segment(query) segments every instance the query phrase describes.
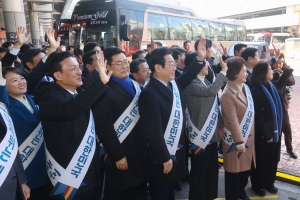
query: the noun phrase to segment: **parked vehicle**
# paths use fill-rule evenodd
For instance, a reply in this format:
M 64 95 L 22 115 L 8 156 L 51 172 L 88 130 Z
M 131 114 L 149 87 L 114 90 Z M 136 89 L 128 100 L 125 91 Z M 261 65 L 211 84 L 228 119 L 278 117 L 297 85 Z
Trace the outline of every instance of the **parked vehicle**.
M 269 61 L 271 58 L 269 48 L 269 44 L 266 42 L 237 42 L 230 47 L 228 51 L 229 56 L 234 56 L 234 48 L 235 44 L 242 43 L 247 45 L 247 47 L 253 47 L 258 49 L 258 52 L 260 60 L 264 60 Z

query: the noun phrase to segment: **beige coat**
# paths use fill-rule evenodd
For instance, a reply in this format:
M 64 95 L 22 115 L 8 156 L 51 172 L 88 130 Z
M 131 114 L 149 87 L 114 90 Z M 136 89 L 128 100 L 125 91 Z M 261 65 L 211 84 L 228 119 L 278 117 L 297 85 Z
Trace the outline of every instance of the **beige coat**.
M 230 131 L 231 131 L 233 139 L 235 144 L 241 144 L 243 141 L 242 131 L 240 127 L 241 122 L 248 106 L 247 99 L 243 93 L 239 91 L 239 89 L 237 85 L 231 81 L 228 81 L 228 83 L 224 90 L 220 100 L 222 108 L 222 115 L 225 127 Z M 226 153 L 230 146 L 223 141 L 224 169 L 228 172 L 235 173 L 239 172 L 243 172 L 251 169 L 252 159 L 255 167 L 255 159 L 254 136 L 254 121 L 251 128 L 250 136 L 246 142 L 249 148 L 246 149 L 246 153 L 241 155 L 241 156 L 238 160 L 236 151 L 230 153 Z

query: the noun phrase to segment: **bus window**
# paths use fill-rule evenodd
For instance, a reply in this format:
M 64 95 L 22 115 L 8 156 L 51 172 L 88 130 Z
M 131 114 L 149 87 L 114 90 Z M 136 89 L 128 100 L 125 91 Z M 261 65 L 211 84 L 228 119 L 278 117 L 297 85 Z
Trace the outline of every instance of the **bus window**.
M 154 40 L 169 40 L 168 25 L 167 21 L 166 16 L 154 14 L 148 13 L 148 30 L 147 39 L 150 40 L 151 40 L 151 36 Z
M 100 32 L 99 27 L 89 27 L 87 31 L 87 43 L 91 42 L 95 42 L 102 46 L 107 47 L 116 45 L 116 38 L 114 38 L 114 26 L 108 27 L 110 26 L 106 26 L 101 28 L 101 30 Z
M 285 40 L 289 38 L 291 38 L 291 36 L 275 36 L 273 35 L 272 43 L 285 43 Z
M 225 24 L 224 23 L 225 31 L 225 36 L 226 36 L 225 40 L 228 41 L 236 41 L 237 39 L 237 27 L 235 25 Z
M 270 46 L 271 40 L 271 36 L 262 36 L 263 40 L 261 41 L 264 41 L 268 43 Z
M 209 26 L 207 22 L 208 21 L 198 20 L 193 20 L 192 18 L 191 22 L 193 34 L 193 38 L 191 39 L 196 40 L 200 39 L 200 37 L 210 38 L 210 33 Z
M 215 22 L 209 22 L 209 24 L 211 35 L 211 40 L 216 41 L 224 41 L 225 39 L 225 32 L 223 24 Z
M 247 38 L 246 32 L 246 28 L 243 26 L 238 26 L 237 29 L 237 41 L 246 41 L 246 36 Z
M 191 32 L 190 19 L 186 18 L 181 18 L 177 17 L 167 16 L 168 20 L 170 35 L 170 39 L 173 40 L 190 40 L 191 38 Z
M 69 36 L 69 40 L 74 47 L 77 48 L 83 49 L 84 45 L 85 43 L 86 45 L 86 28 L 81 26 L 79 25 L 81 24 L 72 24 L 72 27 L 70 29 Z

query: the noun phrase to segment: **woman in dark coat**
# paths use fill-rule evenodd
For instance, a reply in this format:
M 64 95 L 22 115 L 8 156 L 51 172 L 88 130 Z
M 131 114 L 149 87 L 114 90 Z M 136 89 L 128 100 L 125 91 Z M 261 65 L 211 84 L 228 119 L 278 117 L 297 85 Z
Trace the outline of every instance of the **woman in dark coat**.
M 283 104 L 274 84 L 270 81 L 273 79 L 273 72 L 270 65 L 266 62 L 261 61 L 254 67 L 251 80 L 254 86 L 251 92 L 252 92 L 255 110 L 255 140 L 256 162 L 256 169 L 252 166 L 251 176 L 252 189 L 260 196 L 265 196 L 266 194 L 265 190 L 271 193 L 275 194 L 279 191 L 274 185 L 277 170 L 277 166 L 280 159 L 280 151 L 282 127 L 283 109 Z M 289 76 L 288 74 L 283 74 L 276 82 L 286 82 Z

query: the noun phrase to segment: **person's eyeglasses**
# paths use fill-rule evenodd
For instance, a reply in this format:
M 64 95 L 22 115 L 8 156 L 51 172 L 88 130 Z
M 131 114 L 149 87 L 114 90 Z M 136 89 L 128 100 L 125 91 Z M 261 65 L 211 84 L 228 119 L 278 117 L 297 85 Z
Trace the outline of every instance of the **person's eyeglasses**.
M 73 73 L 78 74 L 76 73 L 81 72 L 81 68 L 78 66 L 79 67 L 74 67 L 70 69 L 66 70 L 62 70 L 65 71 L 73 71 Z
M 113 64 L 113 63 L 110 65 L 114 65 L 118 67 L 127 66 L 129 65 L 129 62 L 127 61 L 123 61 L 125 62 L 120 62 Z

